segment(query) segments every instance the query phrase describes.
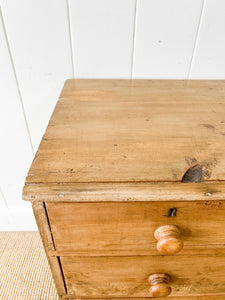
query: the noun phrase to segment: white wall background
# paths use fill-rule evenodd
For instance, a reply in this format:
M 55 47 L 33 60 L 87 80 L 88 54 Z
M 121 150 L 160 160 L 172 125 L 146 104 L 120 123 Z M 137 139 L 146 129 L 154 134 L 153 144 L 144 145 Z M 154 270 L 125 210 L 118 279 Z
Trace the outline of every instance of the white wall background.
M 24 180 L 54 107 L 61 89 L 65 80 L 70 78 L 135 78 L 186 79 L 225 79 L 225 0 L 59 0 L 0 0 L 0 230 L 37 230 L 31 209 L 30 204 L 22 201 L 21 197 Z

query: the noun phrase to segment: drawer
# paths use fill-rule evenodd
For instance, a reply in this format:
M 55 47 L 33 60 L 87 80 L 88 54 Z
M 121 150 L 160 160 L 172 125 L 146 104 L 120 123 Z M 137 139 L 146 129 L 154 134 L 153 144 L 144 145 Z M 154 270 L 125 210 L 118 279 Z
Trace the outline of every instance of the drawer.
M 184 247 L 177 255 L 192 254 L 225 254 L 225 231 L 220 229 L 225 228 L 225 208 L 224 201 L 196 201 L 162 202 L 128 202 L 70 203 L 61 202 L 55 203 L 46 203 L 47 212 L 52 233 L 56 249 L 59 255 L 85 255 L 89 256 L 104 255 L 152 255 L 159 254 L 156 249 L 157 242 L 154 236 L 156 229 L 165 225 L 176 225 L 182 231 L 179 239 L 183 240 Z
M 225 263 L 225 257 L 205 256 L 178 256 L 131 256 L 127 257 L 123 256 L 119 257 L 61 257 L 62 268 L 65 278 L 67 289 L 69 295 L 75 295 L 78 297 L 135 297 L 150 297 L 149 290 L 151 286 L 148 280 L 149 276 L 153 274 L 160 274 L 164 273 L 170 276 L 168 284 L 172 290 L 170 297 L 195 296 L 207 296 L 224 295 L 225 300 L 225 279 L 224 275 Z

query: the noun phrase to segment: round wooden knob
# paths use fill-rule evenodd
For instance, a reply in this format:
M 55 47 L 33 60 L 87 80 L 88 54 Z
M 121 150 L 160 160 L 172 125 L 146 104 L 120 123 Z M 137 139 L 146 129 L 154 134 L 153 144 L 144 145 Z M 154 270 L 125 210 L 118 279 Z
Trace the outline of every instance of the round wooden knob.
M 160 227 L 155 231 L 154 235 L 156 239 L 157 241 L 158 239 L 157 246 L 157 250 L 158 250 L 160 254 L 167 255 L 173 255 L 179 252 L 183 247 L 183 242 L 180 238 L 181 231 L 180 231 L 179 227 L 178 227 L 174 225 L 166 225 Z
M 152 276 L 151 274 L 148 280 L 152 286 L 151 287 L 149 291 L 150 293 L 150 297 L 156 297 L 154 298 L 164 297 L 168 296 L 171 292 L 172 290 L 170 286 L 168 284 L 170 280 L 170 276 L 167 274 L 153 274 Z

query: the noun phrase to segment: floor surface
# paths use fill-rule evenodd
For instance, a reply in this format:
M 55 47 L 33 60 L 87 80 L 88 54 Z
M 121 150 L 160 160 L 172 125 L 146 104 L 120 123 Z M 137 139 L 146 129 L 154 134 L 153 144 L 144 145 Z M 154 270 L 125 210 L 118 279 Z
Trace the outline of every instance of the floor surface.
M 27 300 L 31 299 L 40 300 L 58 300 L 57 294 L 51 273 L 40 237 L 39 232 L 0 232 L 0 300 Z

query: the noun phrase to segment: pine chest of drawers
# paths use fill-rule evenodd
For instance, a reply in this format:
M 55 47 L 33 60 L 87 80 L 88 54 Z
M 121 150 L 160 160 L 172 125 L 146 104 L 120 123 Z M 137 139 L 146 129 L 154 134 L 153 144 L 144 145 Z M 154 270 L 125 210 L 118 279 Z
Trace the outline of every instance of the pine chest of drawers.
M 59 295 L 63 299 L 144 299 L 151 298 L 192 300 L 197 299 L 202 300 L 225 299 L 225 81 L 95 80 L 67 80 L 28 174 L 23 193 L 23 199 L 31 201 L 37 222 Z

